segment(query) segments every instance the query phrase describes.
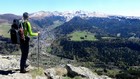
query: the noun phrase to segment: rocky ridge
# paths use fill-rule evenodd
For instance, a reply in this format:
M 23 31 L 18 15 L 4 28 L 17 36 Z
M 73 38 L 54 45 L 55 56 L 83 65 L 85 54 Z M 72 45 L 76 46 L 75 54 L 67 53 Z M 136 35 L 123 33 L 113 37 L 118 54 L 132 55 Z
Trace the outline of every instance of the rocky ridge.
M 90 70 L 88 68 L 82 67 L 76 67 L 70 64 L 67 64 L 67 65 L 63 67 L 62 66 L 60 67 L 48 68 L 45 70 L 40 71 L 44 74 L 43 75 L 33 74 L 34 73 L 41 72 L 39 71 L 34 71 L 36 68 L 37 70 L 37 68 L 30 65 L 28 68 L 29 72 L 24 74 L 19 73 L 19 66 L 20 56 L 10 55 L 6 55 L 4 56 L 0 55 L 0 79 L 66 79 L 68 77 L 69 79 L 73 78 L 77 76 L 79 76 L 80 79 L 112 79 L 107 76 L 100 76 L 95 73 L 94 73 Z M 30 62 L 29 60 L 28 62 Z M 34 75 L 36 76 L 33 76 Z

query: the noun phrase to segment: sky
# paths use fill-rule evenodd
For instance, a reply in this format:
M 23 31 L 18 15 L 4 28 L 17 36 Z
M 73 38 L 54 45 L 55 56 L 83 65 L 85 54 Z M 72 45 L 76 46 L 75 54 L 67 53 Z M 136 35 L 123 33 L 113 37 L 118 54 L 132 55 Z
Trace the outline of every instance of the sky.
M 45 11 L 61 11 L 59 12 L 68 11 L 76 11 L 80 10 L 92 12 L 96 12 L 114 15 L 118 15 L 131 16 L 140 16 L 140 0 L 1 0 L 0 5 L 0 14 L 11 13 L 19 15 L 22 15 L 23 12 L 34 13 L 32 12 Z

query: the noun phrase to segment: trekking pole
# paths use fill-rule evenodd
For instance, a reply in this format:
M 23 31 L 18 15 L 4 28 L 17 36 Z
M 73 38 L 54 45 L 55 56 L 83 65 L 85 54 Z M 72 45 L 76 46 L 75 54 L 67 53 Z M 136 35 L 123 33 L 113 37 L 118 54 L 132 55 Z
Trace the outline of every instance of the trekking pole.
M 38 53 L 37 57 L 38 61 L 38 72 L 39 70 L 39 53 L 40 49 L 39 46 L 40 48 L 39 43 L 40 45 L 39 40 L 39 34 L 38 36 Z

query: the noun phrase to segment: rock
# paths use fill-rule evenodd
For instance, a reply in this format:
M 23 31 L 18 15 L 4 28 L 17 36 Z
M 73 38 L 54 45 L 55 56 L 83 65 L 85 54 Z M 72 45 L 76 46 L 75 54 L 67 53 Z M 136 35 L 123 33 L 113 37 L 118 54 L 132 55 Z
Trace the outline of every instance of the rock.
M 103 75 L 102 76 L 101 75 L 99 79 L 112 79 L 110 77 Z
M 61 67 L 56 67 L 58 68 L 52 68 L 46 69 L 45 74 L 49 79 L 62 79 L 62 76 L 67 75 L 67 70 L 66 69 Z
M 64 75 L 70 77 L 82 76 L 81 77 L 81 79 L 112 79 L 107 76 L 103 76 L 105 75 L 100 76 L 95 73 L 92 72 L 92 71 L 85 67 L 75 67 L 70 64 L 68 64 L 67 63 L 66 68 L 61 67 L 53 68 L 49 68 L 45 70 L 45 74 L 48 78 L 49 79 L 63 79 L 64 77 Z
M 20 63 L 19 65 L 20 61 L 20 56 L 8 55 L 4 56 L 0 55 L 0 79 L 32 79 L 32 73 L 29 72 L 24 74 L 20 73 L 18 72 L 20 72 L 19 69 Z M 36 79 L 49 79 L 45 76 L 36 76 L 36 78 L 33 78 Z M 29 70 L 27 69 L 32 70 L 36 68 L 31 66 L 31 65 L 26 69 Z
M 92 72 L 92 71 L 85 67 L 75 67 L 70 64 L 68 64 L 64 67 L 65 66 L 61 67 L 49 68 L 44 71 L 45 70 L 41 71 L 45 73 L 44 74 L 40 76 L 37 74 L 36 73 L 35 78 L 32 78 L 34 72 L 38 72 L 33 70 L 36 68 L 34 67 L 31 66 L 31 65 L 26 69 L 29 70 L 27 69 L 35 71 L 33 72 L 29 72 L 24 74 L 20 73 L 19 72 L 20 60 L 20 56 L 9 55 L 5 56 L 0 55 L 0 79 L 60 79 L 67 78 L 67 76 L 69 77 L 73 77 L 80 76 L 81 79 L 112 79 L 107 76 L 103 76 L 105 75 L 100 76 Z
M 4 75 L 0 75 L 0 79 L 29 79 L 33 79 L 33 78 L 32 77 L 32 75 L 27 73 L 25 74 L 17 73 L 13 73 L 15 74 Z M 36 76 L 36 78 L 34 78 L 34 79 L 48 79 L 48 78 L 44 76 L 45 77 L 40 76 Z
M 46 77 L 38 76 L 37 76 L 36 79 L 49 79 L 45 76 Z
M 15 74 L 4 75 L 0 75 L 0 79 L 32 79 L 32 76 L 29 74 L 25 74 L 17 73 L 13 73 Z
M 68 71 L 68 75 L 72 77 L 78 76 L 85 77 L 89 79 L 93 79 L 98 75 L 93 74 L 92 71 L 91 72 L 88 68 L 82 67 L 75 67 L 70 64 L 68 64 L 67 63 L 66 68 Z
M 100 76 L 94 73 L 90 70 L 88 68 L 82 67 L 75 67 L 70 64 L 68 64 L 67 63 L 66 68 L 68 72 L 68 76 L 73 77 L 80 76 L 87 79 L 112 79 L 106 76 Z
M 21 57 L 12 55 L 2 56 L 0 55 L 0 62 L 1 66 L 0 64 L 0 70 L 6 70 L 15 69 L 19 69 L 19 68 L 20 64 L 19 66 L 20 61 L 19 63 L 20 58 Z

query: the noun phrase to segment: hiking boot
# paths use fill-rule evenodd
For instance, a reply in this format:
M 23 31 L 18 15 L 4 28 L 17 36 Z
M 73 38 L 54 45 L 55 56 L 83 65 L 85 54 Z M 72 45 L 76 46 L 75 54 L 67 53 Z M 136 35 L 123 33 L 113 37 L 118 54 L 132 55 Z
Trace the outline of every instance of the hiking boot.
M 24 68 L 24 70 L 20 70 L 20 73 L 27 73 L 28 71 L 27 72 Z
M 26 64 L 25 67 L 26 68 L 30 65 L 28 64 Z

